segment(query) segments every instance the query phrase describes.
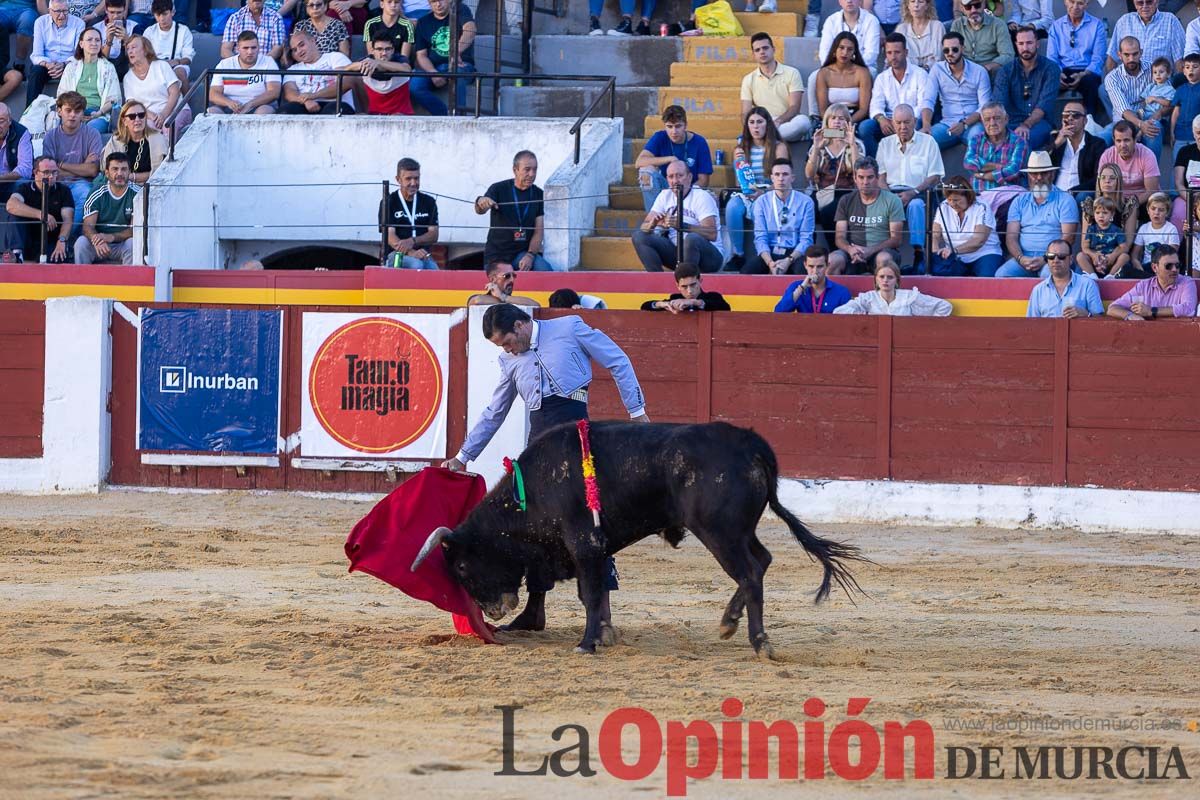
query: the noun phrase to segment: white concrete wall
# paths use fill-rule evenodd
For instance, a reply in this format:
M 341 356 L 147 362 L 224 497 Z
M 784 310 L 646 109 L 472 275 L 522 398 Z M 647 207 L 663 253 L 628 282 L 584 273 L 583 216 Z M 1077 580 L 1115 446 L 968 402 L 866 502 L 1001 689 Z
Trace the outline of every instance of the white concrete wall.
M 595 224 L 595 209 L 608 205 L 608 186 L 621 182 L 623 138 L 623 119 L 587 121 L 582 131 L 580 164 L 575 165 L 571 156 L 546 180 L 544 186 L 546 201 L 546 259 L 560 271 L 578 265 L 580 258 L 580 238 L 591 233 Z M 565 198 L 580 198 L 567 203 Z M 618 133 L 612 135 L 614 124 Z
M 147 261 L 157 267 L 156 300 L 169 301 L 169 295 L 160 294 L 159 289 L 169 287 L 169 270 L 173 268 L 214 268 L 220 264 L 220 250 L 214 227 L 218 219 L 219 197 L 217 187 L 222 154 L 218 150 L 218 128 L 213 118 L 200 117 L 177 144 L 175 161 L 164 161 L 155 172 L 145 191 L 149 191 L 149 247 Z M 141 226 L 134 226 L 134 251 L 141 254 Z
M 1076 529 L 1088 532 L 1200 534 L 1200 493 L 1139 491 L 1077 487 L 1027 487 L 969 484 L 943 484 L 876 481 L 820 481 L 787 479 L 780 482 L 779 496 L 782 503 L 808 523 L 858 523 L 910 525 L 979 526 L 1024 530 Z
M 109 330 L 112 301 L 81 297 L 50 299 L 46 301 L 45 372 L 43 424 L 43 457 L 30 459 L 0 459 L 0 491 L 38 493 L 73 492 L 96 492 L 106 479 L 110 466 L 111 424 L 107 404 L 111 383 L 111 338 Z
M 475 215 L 471 203 L 493 182 L 511 177 L 512 156 L 520 149 L 532 149 L 539 157 L 539 186 L 572 161 L 574 137 L 568 134 L 573 119 L 384 117 L 313 118 L 258 116 L 200 118 L 177 147 L 178 163 L 163 165 L 152 179 L 152 227 L 170 219 L 201 227 L 186 229 L 151 227 L 151 262 L 174 268 L 219 268 L 229 261 L 213 238 L 276 243 L 278 251 L 302 240 L 372 242 L 378 241 L 377 216 L 383 181 L 394 179 L 397 159 L 408 156 L 422 163 L 422 189 L 449 197 L 438 198 L 443 242 L 484 243 L 488 217 Z M 589 125 L 584 157 L 592 156 L 588 149 L 603 148 L 612 162 L 596 181 L 619 178 L 622 129 L 620 121 L 596 120 Z M 572 250 L 564 240 L 555 245 L 566 258 Z M 199 188 L 219 183 L 220 189 Z

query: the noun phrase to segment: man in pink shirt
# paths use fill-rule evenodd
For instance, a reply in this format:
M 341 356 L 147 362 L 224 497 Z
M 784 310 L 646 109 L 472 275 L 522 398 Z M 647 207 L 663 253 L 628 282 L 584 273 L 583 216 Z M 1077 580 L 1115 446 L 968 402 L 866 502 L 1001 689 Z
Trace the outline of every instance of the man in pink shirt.
M 1148 197 L 1160 189 L 1160 172 L 1157 159 L 1152 150 L 1144 145 L 1135 142 L 1136 133 L 1132 125 L 1126 120 L 1120 120 L 1113 128 L 1113 145 L 1103 152 L 1099 160 L 1097 170 L 1109 163 L 1116 163 L 1122 174 L 1125 194 L 1137 197 L 1139 203 L 1145 203 Z
M 1174 246 L 1163 244 L 1156 249 L 1151 264 L 1155 276 L 1138 282 L 1124 295 L 1109 306 L 1106 315 L 1129 321 L 1140 321 L 1179 317 L 1195 317 L 1197 309 L 1197 291 L 1194 281 L 1189 277 L 1180 274 L 1180 260 L 1178 251 Z

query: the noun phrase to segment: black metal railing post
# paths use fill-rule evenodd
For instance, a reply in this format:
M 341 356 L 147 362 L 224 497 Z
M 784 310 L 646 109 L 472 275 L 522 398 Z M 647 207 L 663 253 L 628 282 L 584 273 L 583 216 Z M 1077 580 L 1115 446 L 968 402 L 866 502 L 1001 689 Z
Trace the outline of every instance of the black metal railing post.
M 448 112 L 450 116 L 457 116 L 457 84 L 456 77 L 458 69 L 459 51 L 459 38 L 457 29 L 458 9 L 458 0 L 450 0 L 449 7 L 448 27 L 449 37 L 449 53 L 448 74 L 450 78 L 449 84 L 450 90 L 448 100 Z
M 932 241 L 933 235 L 933 216 L 936 210 L 934 205 L 935 199 L 935 190 L 932 186 L 927 188 L 925 201 L 926 206 L 924 240 L 925 244 L 925 261 L 923 267 L 923 274 L 930 274 L 931 264 L 933 257 Z
M 1186 264 L 1181 264 L 1181 271 L 1189 276 L 1193 275 L 1193 265 L 1196 259 L 1195 246 L 1197 236 L 1199 232 L 1195 212 L 1195 206 L 1198 188 L 1189 184 L 1186 193 L 1185 226 L 1185 231 L 1190 231 L 1187 235 L 1186 248 L 1187 257 Z
M 142 226 L 143 237 L 142 250 L 142 265 L 146 264 L 148 256 L 149 213 L 150 209 L 149 199 L 150 189 L 149 182 L 141 187 L 142 201 L 142 211 L 143 215 Z
M 499 75 L 502 71 L 502 25 L 504 13 L 504 0 L 495 0 L 494 45 L 493 72 Z M 493 82 L 493 100 L 495 112 L 499 116 L 500 81 L 497 77 Z M 476 117 L 479 113 L 477 108 Z
M 675 225 L 677 234 L 676 241 L 676 265 L 682 264 L 684 255 L 684 236 L 683 209 L 684 194 L 682 185 L 675 188 L 675 195 L 677 203 Z
M 380 264 L 384 267 L 388 266 L 388 256 L 389 252 L 388 237 L 388 219 L 389 181 L 384 179 L 381 183 L 381 200 L 379 213 L 380 231 L 381 235 L 380 246 Z

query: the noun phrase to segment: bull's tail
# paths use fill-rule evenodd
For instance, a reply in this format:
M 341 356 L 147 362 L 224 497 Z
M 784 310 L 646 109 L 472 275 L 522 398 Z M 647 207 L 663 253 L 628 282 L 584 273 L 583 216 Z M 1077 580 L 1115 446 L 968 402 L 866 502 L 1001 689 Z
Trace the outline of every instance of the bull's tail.
M 762 447 L 757 455 L 758 460 L 766 474 L 769 507 L 789 528 L 811 559 L 820 563 L 824 569 L 824 575 L 814 599 L 815 604 L 828 598 L 834 580 L 853 602 L 855 593 L 865 594 L 843 561 L 856 561 L 870 563 L 857 546 L 837 542 L 815 535 L 791 512 L 780 502 L 777 495 L 778 467 L 774 454 L 769 445 L 762 439 Z

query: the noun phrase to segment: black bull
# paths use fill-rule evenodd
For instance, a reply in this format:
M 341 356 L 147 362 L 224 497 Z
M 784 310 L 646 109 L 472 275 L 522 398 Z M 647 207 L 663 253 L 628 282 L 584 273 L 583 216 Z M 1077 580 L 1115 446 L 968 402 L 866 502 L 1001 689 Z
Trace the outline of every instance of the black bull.
M 588 621 L 578 649 L 590 653 L 609 632 L 601 630 L 606 557 L 648 536 L 659 535 L 676 547 L 688 530 L 700 540 L 737 585 L 719 626 L 722 639 L 734 635 L 744 608 L 748 610 L 750 643 L 762 657 L 774 655 L 763 627 L 763 577 L 773 557 L 755 535 L 757 524 L 767 506 L 784 521 L 805 551 L 825 568 L 815 602 L 827 598 L 834 580 L 849 594 L 859 588 L 842 561 L 864 559 L 856 547 L 823 539 L 811 533 L 777 498 L 778 465 L 771 446 L 755 432 L 720 422 L 690 425 L 599 422 L 591 425 L 591 441 L 602 507 L 600 532 L 595 531 L 586 499 L 578 432 L 574 424 L 555 427 L 529 444 L 519 460 L 528 500 L 526 512 L 514 500 L 512 475 L 504 477 L 456 530 L 438 529 L 429 538 L 414 567 L 440 542 L 451 574 L 491 617 L 498 619 L 515 608 L 521 580 L 531 570 L 556 580 L 576 578 Z

